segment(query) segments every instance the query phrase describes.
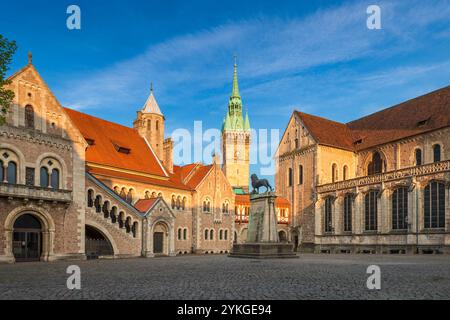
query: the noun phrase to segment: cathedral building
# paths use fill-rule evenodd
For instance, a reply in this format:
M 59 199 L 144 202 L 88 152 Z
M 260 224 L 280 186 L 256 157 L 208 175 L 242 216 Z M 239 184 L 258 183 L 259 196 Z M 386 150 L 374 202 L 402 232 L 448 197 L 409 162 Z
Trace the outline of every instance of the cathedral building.
M 291 238 L 301 251 L 336 253 L 450 253 L 450 86 L 438 90 L 345 124 L 297 111 L 292 114 L 279 146 L 276 157 L 277 170 L 276 181 L 277 191 L 292 202 L 293 217 L 290 222 Z

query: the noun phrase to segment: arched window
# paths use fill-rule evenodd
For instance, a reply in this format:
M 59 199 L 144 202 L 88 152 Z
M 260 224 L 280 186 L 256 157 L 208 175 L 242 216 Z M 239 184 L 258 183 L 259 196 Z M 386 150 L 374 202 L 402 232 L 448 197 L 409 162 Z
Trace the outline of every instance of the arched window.
M 228 240 L 228 230 L 227 228 L 224 232 L 224 240 Z
M 372 175 L 382 173 L 383 166 L 383 162 L 381 156 L 379 152 L 374 152 L 372 157 L 372 161 L 369 163 L 368 168 L 368 175 Z
M 15 162 L 11 161 L 8 163 L 7 172 L 7 180 L 9 184 L 16 184 L 17 182 L 17 165 Z
M 178 240 L 181 240 L 182 238 L 182 230 L 180 227 L 178 230 Z
M 127 196 L 127 193 L 125 188 L 122 188 L 120 193 L 120 197 L 124 200 L 126 200 Z
M 208 229 L 205 229 L 204 234 L 205 241 L 206 240 L 208 240 L 209 233 Z
M 212 228 L 210 231 L 210 240 L 214 240 L 214 231 Z
M 151 120 L 149 120 L 151 119 L 147 120 L 147 129 L 150 130 L 151 130 Z
M 132 226 L 132 233 L 134 238 L 138 237 L 137 236 L 138 222 L 134 222 Z
M 344 165 L 343 170 L 343 180 L 347 180 L 348 178 L 348 166 L 346 165 Z
M 325 201 L 325 232 L 333 232 L 332 215 L 332 200 L 331 198 L 327 198 Z
M 376 191 L 372 191 L 368 193 L 367 193 L 365 197 L 365 230 L 368 231 L 376 231 L 377 229 L 377 202 L 378 192 Z
M 223 231 L 221 228 L 219 231 L 219 240 L 223 240 Z
M 133 193 L 134 193 L 133 189 L 129 189 L 129 190 L 126 197 L 126 203 L 127 201 L 130 205 L 133 201 Z
M 159 122 L 157 119 L 156 124 L 156 129 L 158 132 L 159 128 Z
M 144 197 L 146 199 L 150 199 L 150 192 L 148 191 L 146 191 Z
M 180 210 L 181 208 L 181 198 L 182 197 L 178 196 L 176 202 L 176 206 L 177 210 Z
M 186 240 L 187 240 L 187 231 L 186 227 L 183 231 L 183 239 Z
M 25 127 L 28 128 L 34 129 L 34 110 L 32 106 L 31 105 L 27 105 L 25 108 Z
M 344 198 L 344 232 L 351 232 L 352 230 L 352 207 L 353 197 L 351 194 L 347 194 Z
M 97 196 L 96 196 L 95 200 L 94 205 L 96 209 L 96 212 L 99 213 L 101 212 L 102 206 L 101 201 L 102 203 L 102 199 L 100 195 L 99 195 Z
M 186 210 L 186 208 L 187 198 L 185 197 L 183 197 L 182 204 L 182 210 Z
M 332 166 L 332 183 L 336 182 L 338 178 L 337 166 L 338 165 L 334 164 Z
M 291 187 L 293 183 L 293 170 L 294 169 L 290 168 L 288 170 L 288 186 Z
M 129 217 L 127 217 L 125 223 L 125 228 L 127 233 L 130 233 L 131 231 L 131 218 Z
M 156 194 L 156 192 L 152 192 L 151 197 L 152 198 L 161 197 L 161 196 Z
M 433 161 L 436 162 L 440 162 L 441 160 L 441 146 L 438 144 L 437 144 L 433 146 Z
M 437 228 L 445 228 L 445 184 L 440 182 L 432 182 L 424 188 L 424 227 L 428 229 Z
M 119 224 L 119 228 L 123 228 L 124 226 L 124 222 L 125 216 L 124 212 L 121 212 L 120 211 L 118 220 Z
M 302 185 L 303 183 L 303 166 L 301 165 L 299 165 L 299 184 Z
M 397 230 L 402 230 L 407 229 L 408 204 L 408 189 L 404 187 L 396 189 L 393 193 L 392 198 L 392 229 Z
M 111 220 L 111 221 L 113 224 L 117 223 L 117 207 L 112 207 L 110 214 Z
M 48 188 L 49 184 L 49 176 L 48 169 L 45 167 L 41 167 L 40 172 L 40 186 L 44 188 Z
M 56 168 L 52 170 L 51 177 L 51 187 L 54 189 L 59 189 L 60 174 L 58 168 L 57 170 Z
M 422 165 L 422 150 L 420 149 L 416 149 L 415 152 L 415 165 L 418 166 Z
M 106 219 L 110 216 L 109 209 L 110 203 L 107 201 L 105 201 L 102 207 L 102 211 L 104 215 L 105 220 Z
M 88 197 L 87 201 L 88 207 L 93 207 L 94 205 L 94 191 L 92 190 L 88 190 Z
M 171 201 L 171 208 L 174 209 L 175 209 L 176 205 L 176 199 L 174 195 L 173 194 Z

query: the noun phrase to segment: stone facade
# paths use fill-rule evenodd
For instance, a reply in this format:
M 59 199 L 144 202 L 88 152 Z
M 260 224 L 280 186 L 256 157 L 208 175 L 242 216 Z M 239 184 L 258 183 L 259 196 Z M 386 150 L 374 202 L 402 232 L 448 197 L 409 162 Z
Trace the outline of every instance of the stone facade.
M 319 252 L 417 253 L 440 252 L 450 252 L 450 128 L 432 117 L 434 113 L 448 116 L 448 87 L 409 101 L 381 112 L 346 125 L 297 112 L 293 114 L 279 146 L 276 159 L 277 167 L 276 186 L 281 195 L 291 199 L 294 215 L 291 226 L 291 230 L 299 230 L 299 248 L 309 248 Z M 404 120 L 398 127 L 385 128 L 362 135 L 360 126 L 356 132 L 355 127 L 366 121 L 376 122 L 381 119 L 376 125 L 383 127 L 383 121 L 389 124 Z M 427 104 L 429 108 L 442 108 L 447 111 L 434 112 L 424 108 Z M 390 130 L 392 138 L 383 138 L 384 130 Z M 334 141 L 326 136 L 337 136 L 338 140 Z M 344 139 L 354 139 L 349 143 L 344 143 Z

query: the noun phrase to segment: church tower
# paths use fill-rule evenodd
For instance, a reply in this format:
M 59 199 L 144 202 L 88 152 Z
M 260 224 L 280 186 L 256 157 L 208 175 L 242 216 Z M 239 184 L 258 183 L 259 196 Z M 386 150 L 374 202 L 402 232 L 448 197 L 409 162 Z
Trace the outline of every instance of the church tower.
M 223 170 L 228 180 L 233 187 L 236 193 L 248 192 L 249 188 L 250 145 L 251 143 L 251 132 L 249 118 L 247 113 L 244 120 L 242 100 L 239 91 L 237 69 L 237 64 L 235 61 L 232 91 L 229 101 L 227 113 L 223 122 L 222 133 L 222 144 Z
M 154 96 L 153 90 L 153 86 L 152 84 L 150 95 L 147 100 L 144 106 L 141 110 L 137 112 L 137 117 L 133 123 L 133 127 L 138 131 L 141 136 L 145 138 L 151 146 L 160 161 L 164 161 L 164 121 L 165 119 L 158 105 Z

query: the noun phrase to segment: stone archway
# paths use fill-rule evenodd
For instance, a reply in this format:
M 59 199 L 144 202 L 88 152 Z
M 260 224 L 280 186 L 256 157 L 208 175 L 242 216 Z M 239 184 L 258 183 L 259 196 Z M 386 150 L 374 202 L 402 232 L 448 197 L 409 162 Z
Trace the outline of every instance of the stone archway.
M 118 252 L 114 242 L 110 239 L 112 239 L 104 228 L 98 227 L 98 225 L 94 226 L 87 224 L 85 226 L 85 252 L 87 259 L 98 259 L 104 257 L 114 257 Z
M 173 224 L 168 222 L 163 219 L 157 219 L 151 226 L 149 231 L 147 251 L 146 257 L 161 256 L 175 256 L 174 240 L 174 236 L 175 237 Z
M 284 243 L 286 243 L 288 239 L 287 240 L 287 235 L 285 231 L 283 230 L 279 230 L 278 233 L 279 242 Z
M 52 217 L 41 208 L 33 206 L 17 208 L 9 213 L 5 221 L 5 256 L 1 259 L 7 262 L 32 261 L 51 261 L 53 256 L 55 226 Z M 32 257 L 28 254 L 34 250 Z M 35 222 L 32 222 L 34 218 Z M 25 251 L 25 257 L 23 254 Z

